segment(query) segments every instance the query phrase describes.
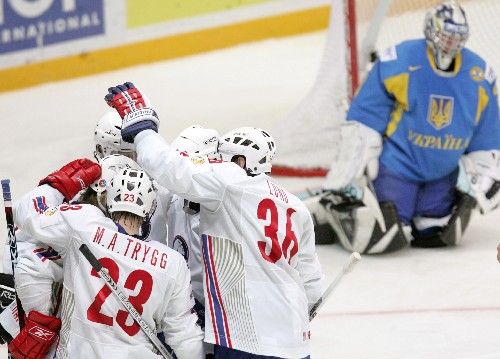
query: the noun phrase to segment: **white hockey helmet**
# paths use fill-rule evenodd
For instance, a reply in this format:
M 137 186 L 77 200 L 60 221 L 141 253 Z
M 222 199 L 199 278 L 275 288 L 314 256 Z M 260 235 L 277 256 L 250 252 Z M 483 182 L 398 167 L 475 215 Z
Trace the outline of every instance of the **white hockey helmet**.
M 171 145 L 174 148 L 179 151 L 184 151 L 190 154 L 205 155 L 211 158 L 218 157 L 217 149 L 219 142 L 219 133 L 213 129 L 206 129 L 199 125 L 193 125 L 183 130 L 173 141 Z
M 222 160 L 226 161 L 230 161 L 236 156 L 244 156 L 246 160 L 246 169 L 248 174 L 253 175 L 261 173 L 270 173 L 272 165 L 271 163 L 276 151 L 275 143 L 273 137 L 267 132 L 259 128 L 251 127 L 240 127 L 228 132 L 220 138 L 219 150 Z
M 135 146 L 122 140 L 121 134 L 122 120 L 116 111 L 109 111 L 102 116 L 97 123 L 94 132 L 94 136 L 95 148 L 94 155 L 97 160 L 106 156 L 113 154 L 121 154 L 128 157 L 135 158 Z
M 100 178 L 93 182 L 90 186 L 97 194 L 101 194 L 106 191 L 106 187 L 117 172 L 125 168 L 140 170 L 141 168 L 136 162 L 129 158 L 123 155 L 117 154 L 113 154 L 102 158 L 98 161 L 101 168 L 101 174 Z
M 465 43 L 469 36 L 469 26 L 466 17 L 465 11 L 460 7 L 456 1 L 448 0 L 436 6 L 426 14 L 424 25 L 424 33 L 428 44 L 431 48 L 436 62 L 436 66 L 441 70 L 447 70 L 458 52 L 464 47 Z
M 150 177 L 145 171 L 132 169 L 128 168 L 124 168 L 115 174 L 107 186 L 107 203 L 108 213 L 112 213 L 121 211 L 131 213 L 141 217 L 146 218 L 150 212 L 154 204 L 157 193 Z

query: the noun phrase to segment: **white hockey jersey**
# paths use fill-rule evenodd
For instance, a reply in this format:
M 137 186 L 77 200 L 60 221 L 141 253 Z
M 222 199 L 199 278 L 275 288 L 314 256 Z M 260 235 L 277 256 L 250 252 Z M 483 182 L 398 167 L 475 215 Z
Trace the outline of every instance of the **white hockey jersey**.
M 167 221 L 167 215 L 172 195 L 169 191 L 161 187 L 156 186 L 158 191 L 155 204 L 149 215 L 150 220 L 143 225 L 141 229 L 141 236 L 143 240 L 154 240 L 166 245 L 167 245 L 167 236 L 168 232 Z
M 184 199 L 174 194 L 167 213 L 168 222 L 168 246 L 172 248 L 184 256 L 191 273 L 191 281 L 194 297 L 204 306 L 203 277 L 203 268 L 201 242 L 199 232 L 200 215 L 197 213 L 189 214 L 184 211 Z
M 166 342 L 173 348 L 179 358 L 202 358 L 203 352 L 202 343 L 203 333 L 196 323 L 196 316 L 191 311 L 193 303 L 188 269 L 182 256 L 166 246 L 154 241 L 145 242 L 118 232 L 115 223 L 94 206 L 83 204 L 65 204 L 45 210 L 44 214 L 25 217 L 22 211 L 15 208 L 17 223 L 31 236 L 57 250 L 63 259 L 64 279 L 63 311 L 72 317 L 67 334 L 63 323 L 61 335 L 68 335 L 67 356 L 71 358 L 160 358 L 153 351 L 153 346 L 144 334 L 79 251 L 80 244 L 85 243 L 108 271 L 110 275 L 128 295 L 131 302 L 149 326 L 164 334 Z M 58 350 L 58 357 L 65 355 Z
M 35 310 L 52 315 L 51 309 L 57 306 L 54 290 L 54 283 L 62 282 L 63 273 L 61 256 L 51 247 L 35 240 L 24 231 L 17 229 L 16 234 L 18 257 L 16 272 L 16 287 L 26 313 Z M 19 216 L 24 217 L 42 213 L 48 208 L 60 204 L 63 200 L 62 194 L 48 185 L 42 185 L 27 193 L 17 205 L 17 212 Z M 12 268 L 8 247 L 6 244 L 4 255 L 4 271 Z
M 234 163 L 209 163 L 205 157 L 186 157 L 170 149 L 156 132 L 148 130 L 137 135 L 135 140 L 138 156 L 138 163 L 162 185 L 182 197 L 201 204 L 200 221 L 204 266 L 205 303 L 206 307 L 205 341 L 255 354 L 288 358 L 302 358 L 310 354 L 310 339 L 308 309 L 321 295 L 321 269 L 315 253 L 313 223 L 310 215 L 303 203 L 296 197 L 278 185 L 269 177 L 263 174 L 252 177 Z

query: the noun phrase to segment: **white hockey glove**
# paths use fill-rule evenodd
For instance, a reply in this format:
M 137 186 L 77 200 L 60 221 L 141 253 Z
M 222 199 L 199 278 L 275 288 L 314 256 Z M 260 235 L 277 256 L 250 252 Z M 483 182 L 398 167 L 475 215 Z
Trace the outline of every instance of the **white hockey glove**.
M 476 199 L 480 212 L 485 214 L 496 208 L 500 205 L 500 150 L 492 150 L 490 151 L 475 151 L 462 156 L 459 163 L 459 174 L 456 187 L 461 191 L 468 194 Z
M 366 175 L 368 180 L 372 180 L 378 175 L 378 159 L 382 150 L 382 137 L 378 132 L 367 126 L 356 121 L 349 121 L 341 125 L 341 140 L 340 147 L 335 159 L 332 164 L 328 173 L 323 188 L 328 189 L 339 190 L 358 181 Z

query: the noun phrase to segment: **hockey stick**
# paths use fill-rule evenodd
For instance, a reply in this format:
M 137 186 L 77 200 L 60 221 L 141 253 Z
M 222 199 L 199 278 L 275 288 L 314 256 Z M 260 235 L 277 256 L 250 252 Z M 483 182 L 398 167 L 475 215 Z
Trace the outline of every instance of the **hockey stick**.
M 99 274 L 104 280 L 107 285 L 136 322 L 152 343 L 164 358 L 173 359 L 173 356 L 168 351 L 156 335 L 155 331 L 151 329 L 128 299 L 123 291 L 111 277 L 91 251 L 86 244 L 82 244 L 79 248 L 80 251 L 91 265 Z
M 15 269 L 18 260 L 17 243 L 15 232 L 11 199 L 10 180 L 8 179 L 1 180 L 5 212 L 5 216 L 7 225 L 8 236 L 13 278 L 15 274 Z M 19 298 L 16 292 L 16 301 L 18 312 L 20 329 L 22 329 L 25 324 L 24 319 L 25 313 Z
M 355 264 L 360 261 L 361 257 L 358 252 L 353 252 L 350 256 L 340 272 L 337 275 L 332 282 L 328 287 L 323 294 L 314 305 L 310 311 L 309 316 L 310 322 L 316 316 L 318 311 L 323 305 L 334 289 L 336 288 L 343 277 L 352 270 Z

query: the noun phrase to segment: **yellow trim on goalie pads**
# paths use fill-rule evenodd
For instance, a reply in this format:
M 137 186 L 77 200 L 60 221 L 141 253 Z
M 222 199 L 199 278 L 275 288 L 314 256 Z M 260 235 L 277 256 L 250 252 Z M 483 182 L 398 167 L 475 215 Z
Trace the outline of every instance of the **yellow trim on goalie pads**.
M 384 80 L 384 85 L 387 91 L 394 96 L 397 104 L 395 108 L 392 112 L 390 121 L 387 126 L 386 131 L 386 136 L 389 137 L 395 132 L 403 115 L 403 111 L 408 111 L 409 107 L 408 101 L 409 73 L 403 73 L 395 76 L 390 77 Z
M 76 55 L 0 70 L 0 92 L 9 91 L 53 81 L 59 81 L 76 77 L 86 76 L 140 64 L 176 58 L 228 47 L 242 43 L 256 41 L 274 37 L 282 37 L 320 30 L 327 27 L 330 7 L 323 6 L 315 8 L 232 24 L 223 26 L 164 37 L 137 43 L 93 51 L 85 54 Z

